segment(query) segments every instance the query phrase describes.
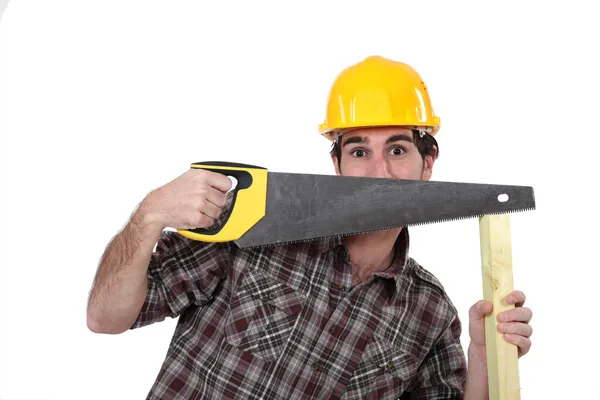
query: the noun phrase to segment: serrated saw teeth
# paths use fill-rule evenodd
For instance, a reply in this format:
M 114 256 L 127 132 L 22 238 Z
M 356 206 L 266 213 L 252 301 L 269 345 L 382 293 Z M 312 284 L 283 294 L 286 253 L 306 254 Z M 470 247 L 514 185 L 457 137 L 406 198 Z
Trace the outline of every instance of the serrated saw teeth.
M 444 219 L 411 223 L 399 226 L 390 226 L 374 229 L 340 234 L 308 239 L 286 241 L 275 243 L 248 246 L 244 248 L 253 249 L 274 246 L 308 242 L 338 237 L 342 237 L 369 233 L 413 226 L 420 226 L 448 222 L 479 218 L 488 215 L 499 215 L 530 211 L 536 210 L 534 206 L 529 208 L 515 209 L 514 210 L 493 212 L 484 214 L 477 214 Z

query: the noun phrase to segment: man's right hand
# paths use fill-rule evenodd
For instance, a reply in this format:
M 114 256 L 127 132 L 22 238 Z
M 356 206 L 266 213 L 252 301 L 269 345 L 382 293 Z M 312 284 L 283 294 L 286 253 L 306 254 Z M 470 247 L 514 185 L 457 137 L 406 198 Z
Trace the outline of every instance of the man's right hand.
M 200 169 L 190 169 L 165 185 L 149 193 L 140 205 L 138 210 L 142 215 L 144 221 L 161 229 L 168 227 L 179 229 L 205 228 L 214 224 L 215 219 L 221 215 L 223 208 L 226 204 L 226 193 L 233 186 L 231 181 L 226 175 Z

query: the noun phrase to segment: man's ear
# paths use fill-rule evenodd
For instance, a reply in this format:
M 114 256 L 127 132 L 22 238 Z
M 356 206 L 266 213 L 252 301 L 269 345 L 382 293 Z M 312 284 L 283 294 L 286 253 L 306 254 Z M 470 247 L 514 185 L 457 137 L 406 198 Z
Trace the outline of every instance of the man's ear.
M 341 175 L 338 159 L 334 153 L 332 152 L 330 155 L 335 169 L 336 175 Z
M 434 150 L 432 155 L 428 155 L 424 158 L 422 175 L 421 179 L 427 181 L 431 179 L 432 173 L 434 163 L 437 157 L 437 147 L 434 146 L 433 150 Z

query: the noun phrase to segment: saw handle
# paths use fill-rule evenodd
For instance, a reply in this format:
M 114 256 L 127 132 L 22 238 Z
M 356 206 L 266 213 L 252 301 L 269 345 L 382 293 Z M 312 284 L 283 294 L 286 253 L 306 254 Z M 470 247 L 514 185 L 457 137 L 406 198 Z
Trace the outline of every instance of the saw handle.
M 178 229 L 177 232 L 190 239 L 207 242 L 223 242 L 237 240 L 244 234 L 266 214 L 267 180 L 268 172 L 266 168 L 252 165 L 218 161 L 210 161 L 208 162 L 199 162 L 190 164 L 192 169 L 202 169 L 233 177 L 237 180 L 237 184 L 233 191 L 232 205 L 229 211 L 223 218 L 222 224 L 212 229 L 199 228 L 193 229 Z

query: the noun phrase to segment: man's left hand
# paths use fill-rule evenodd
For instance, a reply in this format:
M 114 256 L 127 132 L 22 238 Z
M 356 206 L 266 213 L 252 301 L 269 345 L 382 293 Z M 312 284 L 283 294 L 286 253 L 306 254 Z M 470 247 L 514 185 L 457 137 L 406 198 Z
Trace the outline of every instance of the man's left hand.
M 526 298 L 525 294 L 521 291 L 515 290 L 506 296 L 505 301 L 508 305 L 515 304 L 514 308 L 505 311 L 498 314 L 498 331 L 503 334 L 504 341 L 518 346 L 518 356 L 520 357 L 528 353 L 531 347 L 531 336 L 533 332 L 532 328 L 529 324 L 533 315 L 532 310 L 524 306 Z M 493 304 L 485 300 L 480 300 L 471 307 L 469 311 L 469 333 L 471 341 L 469 353 L 476 356 L 482 362 L 487 365 L 486 359 L 485 336 L 485 316 L 493 311 Z

